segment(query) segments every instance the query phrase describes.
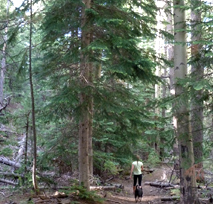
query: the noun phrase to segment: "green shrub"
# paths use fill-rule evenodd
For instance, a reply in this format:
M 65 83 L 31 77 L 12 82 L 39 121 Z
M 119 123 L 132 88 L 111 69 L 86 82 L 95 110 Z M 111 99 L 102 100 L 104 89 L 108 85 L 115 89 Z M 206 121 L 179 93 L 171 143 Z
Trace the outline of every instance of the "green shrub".
M 160 163 L 159 155 L 153 150 L 154 151 L 151 151 L 148 157 L 148 160 L 146 161 L 149 165 L 154 166 L 155 166 Z
M 0 151 L 0 155 L 7 157 L 8 157 L 12 156 L 13 152 L 11 148 L 7 147 L 5 148 Z
M 116 163 L 112 161 L 107 160 L 104 164 L 104 170 L 109 172 L 113 175 L 114 175 L 118 174 L 118 170 L 117 165 L 118 167 L 117 163 Z

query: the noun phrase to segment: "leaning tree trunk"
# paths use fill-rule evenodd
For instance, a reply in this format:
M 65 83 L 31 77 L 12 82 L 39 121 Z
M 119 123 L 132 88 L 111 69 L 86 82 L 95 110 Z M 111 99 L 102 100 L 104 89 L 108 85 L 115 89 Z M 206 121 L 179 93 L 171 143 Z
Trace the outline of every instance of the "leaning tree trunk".
M 31 95 L 32 113 L 32 120 L 33 138 L 33 160 L 32 175 L 33 187 L 36 193 L 38 193 L 39 189 L 38 188 L 36 175 L 37 159 L 37 139 L 36 132 L 35 115 L 35 104 L 34 93 L 34 89 L 32 75 L 32 39 L 32 0 L 30 2 L 30 31 L 29 48 L 29 75 L 30 85 Z
M 179 103 L 175 103 L 175 116 L 176 124 L 175 124 L 179 150 L 180 166 L 180 182 L 181 198 L 180 200 L 181 204 L 193 204 L 197 200 L 195 176 L 195 169 L 193 168 L 194 160 L 193 147 L 192 138 L 191 134 L 189 130 L 189 119 L 188 104 L 188 100 L 187 96 Z M 184 79 L 187 74 L 187 61 L 186 46 L 185 21 L 184 0 L 173 0 L 174 8 L 174 38 L 175 42 L 174 49 L 174 65 L 175 87 L 175 96 L 177 100 L 184 94 L 184 90 L 182 86 L 177 83 L 179 79 Z
M 84 186 L 87 190 L 90 190 L 89 178 L 90 170 L 90 163 L 89 165 L 91 149 L 90 148 L 92 135 L 92 116 L 90 111 L 92 111 L 92 104 L 91 106 L 92 101 L 89 92 L 86 92 L 87 88 L 89 88 L 91 84 L 90 85 L 91 81 L 91 75 L 90 71 L 92 70 L 92 65 L 89 61 L 89 56 L 87 52 L 84 48 L 88 46 L 89 45 L 91 40 L 91 36 L 89 28 L 87 25 L 87 17 L 85 13 L 85 9 L 87 9 L 91 7 L 91 0 L 84 0 L 83 3 L 84 3 L 84 7 L 82 9 L 82 34 L 81 32 L 82 45 L 81 50 L 82 48 L 80 67 L 80 85 L 82 89 L 82 91 L 80 95 L 81 113 L 81 118 L 79 124 L 79 180 L 80 184 Z
M 202 161 L 203 153 L 203 103 L 201 99 L 202 94 L 202 90 L 194 90 L 194 94 L 192 95 L 191 104 L 191 124 L 193 139 L 194 154 L 195 160 L 196 165 L 197 163 L 198 168 L 202 169 L 203 165 Z M 201 14 L 198 8 L 200 8 L 201 4 L 201 0 L 191 0 L 191 24 L 192 30 L 191 35 L 192 33 L 191 42 L 192 42 L 191 49 L 191 56 L 194 63 L 192 63 L 192 77 L 194 81 L 198 81 L 202 80 L 204 74 L 204 70 L 200 62 L 201 56 L 200 51 L 202 46 L 198 43 L 201 39 L 201 27 L 200 29 L 201 21 Z

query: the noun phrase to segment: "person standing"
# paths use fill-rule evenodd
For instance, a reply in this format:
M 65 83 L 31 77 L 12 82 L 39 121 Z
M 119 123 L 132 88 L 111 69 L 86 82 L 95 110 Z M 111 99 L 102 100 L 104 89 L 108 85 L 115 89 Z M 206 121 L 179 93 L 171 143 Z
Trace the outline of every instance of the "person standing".
M 135 192 L 136 188 L 137 180 L 138 182 L 138 184 L 141 189 L 142 187 L 141 188 L 142 178 L 143 164 L 140 160 L 140 158 L 137 154 L 136 158 L 137 160 L 132 163 L 131 171 L 130 176 L 130 180 L 132 177 L 132 172 L 133 174 L 133 193 Z

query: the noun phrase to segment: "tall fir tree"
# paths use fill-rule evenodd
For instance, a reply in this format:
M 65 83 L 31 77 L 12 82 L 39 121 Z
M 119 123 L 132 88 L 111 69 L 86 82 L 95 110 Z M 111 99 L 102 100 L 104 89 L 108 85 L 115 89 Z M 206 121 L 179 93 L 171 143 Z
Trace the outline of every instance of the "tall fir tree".
M 93 153 L 89 152 L 91 144 L 92 133 L 93 109 L 92 105 L 94 97 L 94 109 L 95 113 L 101 103 L 111 104 L 104 96 L 109 88 L 113 91 L 116 87 L 115 85 L 120 81 L 140 79 L 150 83 L 158 79 L 153 74 L 153 69 L 155 65 L 151 60 L 145 49 L 138 46 L 139 41 L 154 38 L 154 32 L 150 26 L 155 23 L 155 5 L 153 1 L 137 3 L 136 1 L 103 1 L 99 0 L 87 1 L 76 1 L 62 0 L 64 1 L 49 2 L 43 24 L 44 36 L 44 48 L 46 53 L 45 62 L 46 65 L 43 74 L 55 79 L 53 86 L 57 92 L 57 99 L 61 98 L 61 103 L 70 104 L 69 111 L 65 113 L 66 108 L 62 110 L 64 115 L 68 115 L 75 118 L 75 120 L 80 122 L 79 131 L 79 158 L 80 182 L 88 189 L 88 182 L 89 174 L 93 173 L 88 168 L 93 164 L 89 164 L 89 157 Z M 94 77 L 97 72 L 101 73 L 101 77 Z M 140 7 L 140 12 L 136 12 L 136 7 Z M 64 97 L 65 92 L 69 94 Z M 68 95 L 71 101 L 67 100 Z M 100 101 L 95 101 L 96 97 Z

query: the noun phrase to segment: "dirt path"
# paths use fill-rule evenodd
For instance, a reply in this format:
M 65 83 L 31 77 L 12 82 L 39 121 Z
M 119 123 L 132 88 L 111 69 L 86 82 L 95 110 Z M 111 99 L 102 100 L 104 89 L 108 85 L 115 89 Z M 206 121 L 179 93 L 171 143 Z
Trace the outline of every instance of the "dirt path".
M 149 174 L 144 174 L 143 177 L 142 187 L 143 189 L 143 197 L 141 202 L 139 203 L 144 204 L 158 204 L 162 203 L 160 198 L 164 197 L 169 196 L 170 191 L 159 188 L 158 188 L 143 184 L 147 181 L 153 182 L 156 181 L 168 181 L 170 177 L 172 169 L 166 166 L 164 167 L 156 168 L 154 172 Z M 125 180 L 124 182 L 123 180 L 124 190 L 122 191 L 117 193 L 107 194 L 105 204 L 117 203 L 120 204 L 128 204 L 135 203 L 134 194 L 133 196 L 132 187 L 132 180 Z M 179 203 L 176 201 L 170 201 L 168 202 L 162 202 L 165 204 Z M 119 179 L 114 182 L 122 182 Z

